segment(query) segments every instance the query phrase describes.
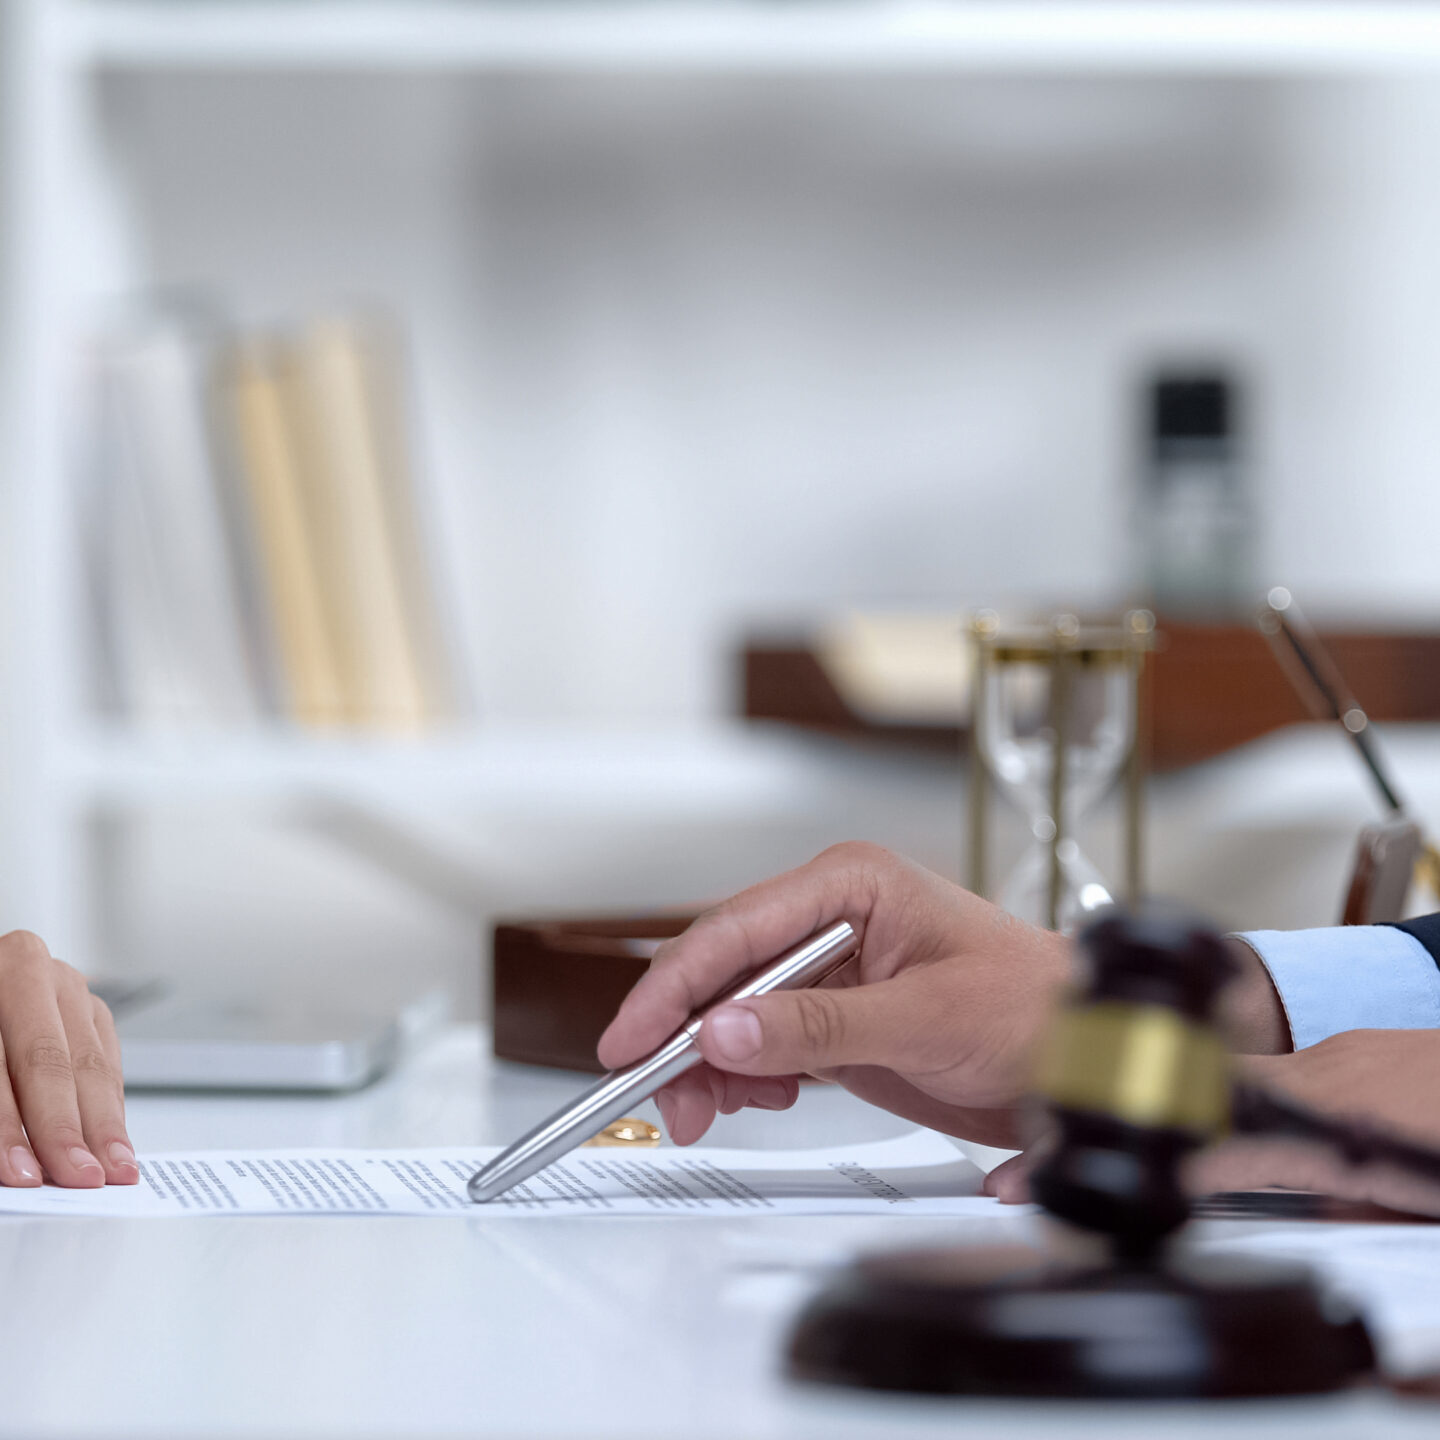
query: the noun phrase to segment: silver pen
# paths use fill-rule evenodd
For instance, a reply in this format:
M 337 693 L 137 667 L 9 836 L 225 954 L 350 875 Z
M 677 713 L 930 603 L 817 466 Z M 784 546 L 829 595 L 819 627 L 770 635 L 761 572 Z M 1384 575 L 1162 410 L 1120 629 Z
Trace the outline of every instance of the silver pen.
M 490 1201 L 578 1147 L 616 1119 L 704 1060 L 696 1041 L 707 1013 L 732 1001 L 760 996 L 777 990 L 805 988 L 819 983 L 847 963 L 858 951 L 857 935 L 848 922 L 840 921 L 802 943 L 733 988 L 715 998 L 646 1059 L 609 1073 L 569 1105 L 536 1127 L 479 1170 L 467 1183 L 471 1200 L 482 1203 Z

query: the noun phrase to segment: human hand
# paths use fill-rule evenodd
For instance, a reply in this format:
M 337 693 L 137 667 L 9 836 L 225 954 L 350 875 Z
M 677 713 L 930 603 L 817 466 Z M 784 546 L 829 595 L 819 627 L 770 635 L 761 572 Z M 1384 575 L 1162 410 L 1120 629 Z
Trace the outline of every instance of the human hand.
M 821 988 L 780 993 L 723 1006 L 700 1030 L 699 1047 L 707 1062 L 662 1090 L 658 1098 L 667 1129 L 677 1144 L 693 1143 L 720 1112 L 731 1113 L 747 1105 L 776 1110 L 795 1103 L 800 1073 L 836 1081 L 861 1097 L 920 1124 L 995 1146 L 1016 1144 L 1016 1103 L 1029 1086 L 1034 1046 L 1071 971 L 1071 948 L 1066 938 L 1022 923 L 975 895 L 879 847 L 848 843 L 827 851 L 809 864 L 745 891 L 699 918 L 682 936 L 663 944 L 600 1041 L 598 1058 L 609 1068 L 627 1064 L 654 1049 L 715 994 L 830 923 L 847 919 L 860 939 L 859 956 Z
M 1440 1030 L 1356 1030 L 1343 1032 L 1291 1054 L 1236 1057 L 1238 1075 L 1327 1119 L 1360 1123 L 1397 1139 L 1440 1151 Z M 1227 1139 L 1190 1157 L 1181 1171 L 1186 1190 L 1196 1197 L 1220 1192 L 1278 1188 L 1312 1192 L 1413 1213 L 1440 1215 L 1440 1181 L 1422 1179 L 1384 1163 L 1350 1165 L 1331 1147 L 1312 1142 L 1244 1135 Z M 1011 1203 L 1029 1199 L 1028 1176 L 1045 1149 L 1043 1144 L 1003 1163 L 986 1177 L 985 1191 Z
M 0 1183 L 11 1186 L 39 1186 L 43 1175 L 61 1186 L 82 1187 L 137 1183 L 140 1173 L 125 1128 L 120 1048 L 109 1009 L 89 991 L 82 974 L 52 957 L 38 936 L 18 930 L 0 938 Z
M 1327 1119 L 1359 1123 L 1393 1138 L 1440 1152 L 1440 1030 L 1353 1030 L 1340 1033 L 1289 1055 L 1244 1058 L 1238 1063 L 1241 1076 Z M 1386 1163 L 1348 1164 L 1333 1148 L 1310 1142 L 1238 1135 L 1193 1157 L 1186 1170 L 1186 1188 L 1196 1195 L 1271 1187 L 1317 1192 L 1345 1200 L 1416 1213 L 1440 1215 L 1440 1180 L 1425 1180 Z

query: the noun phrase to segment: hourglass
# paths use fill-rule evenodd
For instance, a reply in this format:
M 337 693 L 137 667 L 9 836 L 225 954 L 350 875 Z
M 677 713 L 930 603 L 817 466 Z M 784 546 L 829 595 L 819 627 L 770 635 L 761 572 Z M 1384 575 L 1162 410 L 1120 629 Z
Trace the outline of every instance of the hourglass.
M 1114 902 L 1114 889 L 1073 838 L 1084 817 L 1124 776 L 1126 897 L 1132 904 L 1140 898 L 1143 765 L 1139 718 L 1143 667 L 1153 639 L 1153 618 L 1147 610 L 1128 612 L 1120 625 L 1083 625 L 1073 614 L 1056 615 L 1049 624 L 1003 631 L 994 611 L 980 611 L 971 622 L 976 658 L 973 701 L 970 818 L 971 889 L 986 894 L 990 778 L 1026 818 L 1031 838 L 1024 855 L 996 897 L 1003 908 L 1024 919 L 1070 933 L 1092 912 Z

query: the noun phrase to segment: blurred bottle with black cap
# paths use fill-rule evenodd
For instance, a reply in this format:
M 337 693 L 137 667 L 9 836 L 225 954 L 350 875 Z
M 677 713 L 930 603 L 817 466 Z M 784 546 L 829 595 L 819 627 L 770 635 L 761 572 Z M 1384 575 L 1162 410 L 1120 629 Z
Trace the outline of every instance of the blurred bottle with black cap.
M 1144 388 L 1146 442 L 1137 528 L 1140 553 L 1140 575 L 1152 607 L 1163 616 L 1196 621 L 1229 619 L 1247 611 L 1253 596 L 1254 516 L 1249 497 L 1241 428 L 1239 387 L 1234 376 L 1218 368 L 1152 372 Z

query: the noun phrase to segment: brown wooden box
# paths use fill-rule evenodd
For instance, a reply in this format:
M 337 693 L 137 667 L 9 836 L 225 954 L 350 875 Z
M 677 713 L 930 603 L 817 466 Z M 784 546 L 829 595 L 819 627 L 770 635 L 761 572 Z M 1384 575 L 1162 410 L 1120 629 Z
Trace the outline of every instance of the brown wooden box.
M 497 1058 L 599 1073 L 602 1068 L 594 1055 L 598 1040 L 630 988 L 644 973 L 659 942 L 682 932 L 692 922 L 689 916 L 611 917 L 496 923 L 493 938 L 493 1049 Z

